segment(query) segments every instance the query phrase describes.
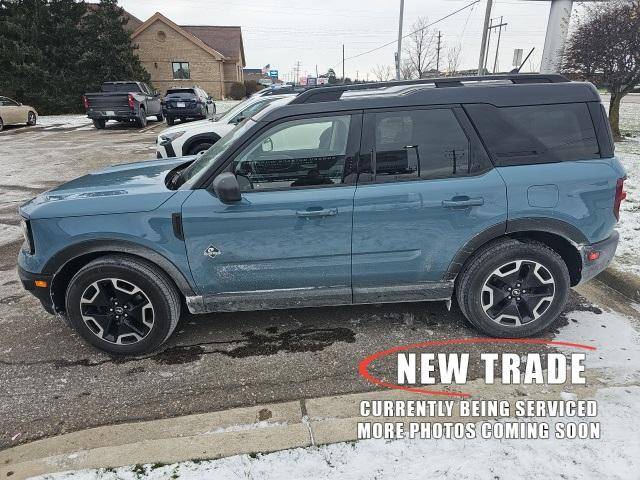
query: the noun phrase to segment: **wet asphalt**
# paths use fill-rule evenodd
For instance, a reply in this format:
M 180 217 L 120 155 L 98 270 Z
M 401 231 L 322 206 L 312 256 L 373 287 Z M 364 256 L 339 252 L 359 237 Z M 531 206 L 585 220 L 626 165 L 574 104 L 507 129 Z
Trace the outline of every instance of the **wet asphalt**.
M 358 376 L 358 364 L 366 356 L 394 346 L 431 340 L 481 336 L 465 322 L 456 305 L 450 313 L 443 303 L 416 303 L 215 314 L 183 317 L 175 333 L 159 353 L 143 358 L 113 358 L 90 347 L 59 319 L 45 313 L 35 299 L 22 289 L 15 271 L 15 260 L 21 240 L 0 243 L 0 449 L 48 436 L 101 425 L 160 418 L 266 403 L 373 390 L 377 388 Z M 151 126 L 146 133 L 118 126 L 99 131 L 84 128 L 14 129 L 0 134 L 0 165 L 4 173 L 0 188 L 0 225 L 17 226 L 17 205 L 39 192 L 101 166 L 153 158 L 153 141 L 161 125 Z M 600 312 L 576 293 L 572 293 L 566 312 L 578 309 Z M 373 365 L 370 371 L 383 378 L 391 378 L 391 360 Z M 568 322 L 563 315 L 542 337 L 551 337 Z M 547 351 L 544 346 L 519 346 L 512 351 Z M 479 347 L 471 345 L 464 350 L 472 352 Z

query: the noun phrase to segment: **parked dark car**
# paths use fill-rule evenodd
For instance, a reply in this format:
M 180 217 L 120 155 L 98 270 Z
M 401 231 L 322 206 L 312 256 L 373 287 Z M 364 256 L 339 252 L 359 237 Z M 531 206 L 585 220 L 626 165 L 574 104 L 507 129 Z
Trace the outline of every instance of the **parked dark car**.
M 131 81 L 103 82 L 100 93 L 87 93 L 83 95 L 83 101 L 88 117 L 93 120 L 94 126 L 98 129 L 103 129 L 108 119 L 123 122 L 133 121 L 139 129 L 147 125 L 147 116 L 156 116 L 159 122 L 164 119 L 162 109 L 160 94 L 144 83 Z
M 194 86 L 189 88 L 173 88 L 168 90 L 162 102 L 162 110 L 165 118 L 168 125 L 173 125 L 176 119 L 180 119 L 183 122 L 194 119 L 204 119 L 212 117 L 216 112 L 216 107 L 214 101 L 205 91 L 198 87 Z

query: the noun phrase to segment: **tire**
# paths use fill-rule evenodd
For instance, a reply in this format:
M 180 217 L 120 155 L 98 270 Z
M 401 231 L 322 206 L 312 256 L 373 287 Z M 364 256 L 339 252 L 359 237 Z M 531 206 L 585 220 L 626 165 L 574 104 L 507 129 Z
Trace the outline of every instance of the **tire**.
M 28 112 L 28 116 L 27 125 L 30 126 L 35 126 L 37 121 L 37 118 L 35 112 L 31 111 Z
M 138 128 L 142 128 L 146 127 L 147 123 L 147 120 L 146 111 L 144 107 L 140 107 L 138 117 L 136 120 L 136 124 Z
M 4 127 L 4 123 L 1 117 L 0 118 L 0 132 L 3 131 Z
M 561 313 L 566 303 L 570 284 L 570 277 L 565 261 L 553 250 L 540 242 L 505 239 L 490 244 L 480 249 L 465 265 L 456 283 L 456 293 L 458 302 L 463 313 L 470 323 L 487 335 L 503 338 L 515 338 L 531 336 L 541 332 L 553 323 Z
M 201 152 L 203 152 L 209 149 L 213 144 L 214 143 L 208 142 L 203 142 L 193 145 L 189 150 L 188 155 L 196 155 Z
M 176 120 L 172 117 L 168 117 L 167 115 L 166 120 L 166 122 L 168 126 L 173 126 L 175 121 Z
M 157 121 L 160 122 L 164 121 L 164 117 L 163 113 L 159 113 L 161 114 L 156 115 Z
M 99 349 L 114 355 L 139 355 L 152 352 L 164 343 L 174 331 L 180 317 L 181 299 L 177 290 L 170 278 L 156 266 L 144 260 L 123 255 L 110 255 L 94 260 L 79 270 L 70 281 L 66 294 L 66 310 L 70 323 L 86 341 Z
M 97 129 L 104 129 L 106 125 L 106 120 L 94 119 L 93 122 L 94 127 Z

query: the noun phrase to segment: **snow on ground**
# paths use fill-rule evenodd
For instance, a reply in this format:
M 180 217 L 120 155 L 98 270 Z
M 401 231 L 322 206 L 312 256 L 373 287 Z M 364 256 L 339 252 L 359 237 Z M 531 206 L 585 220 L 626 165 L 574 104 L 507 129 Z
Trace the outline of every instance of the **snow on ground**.
M 224 480 L 236 478 L 268 480 L 292 479 L 320 479 L 365 480 L 380 478 L 427 479 L 499 479 L 516 478 L 539 479 L 555 478 L 572 479 L 594 478 L 623 480 L 638 478 L 638 457 L 640 453 L 640 426 L 635 408 L 640 400 L 640 386 L 604 388 L 597 395 L 602 438 L 598 440 L 499 440 L 495 439 L 449 440 L 367 440 L 354 443 L 341 443 L 320 447 L 300 448 L 263 455 L 241 455 L 213 461 L 188 462 L 156 468 L 152 465 L 72 472 L 39 477 L 43 479 L 105 480 L 161 479 L 171 478 L 185 480 L 207 479 L 212 480 Z
M 142 479 L 225 480 L 235 478 L 268 480 L 285 479 L 317 479 L 366 480 L 376 478 L 483 480 L 516 478 L 531 479 L 561 478 L 567 480 L 589 478 L 628 480 L 640 478 L 640 424 L 636 408 L 640 400 L 640 333 L 634 320 L 612 312 L 573 311 L 568 314 L 568 325 L 562 327 L 557 340 L 597 345 L 598 350 L 588 357 L 587 365 L 608 378 L 614 386 L 600 389 L 594 397 L 598 402 L 598 417 L 592 420 L 600 422 L 601 438 L 596 440 L 565 440 L 551 439 L 529 440 L 468 439 L 434 440 L 370 440 L 335 444 L 319 447 L 299 448 L 269 454 L 241 455 L 211 461 L 185 462 L 166 466 L 148 465 L 61 473 L 36 477 L 41 480 L 127 480 Z M 575 422 L 575 418 L 548 419 L 551 432 L 556 422 Z M 574 395 L 565 393 L 563 399 L 575 399 Z
M 86 126 L 92 123 L 90 119 L 85 115 L 52 115 L 48 116 L 39 116 L 36 124 L 46 129 L 59 128 L 76 128 Z
M 620 159 L 627 172 L 627 179 L 624 186 L 628 197 L 621 204 L 621 217 L 617 228 L 620 234 L 620 242 L 616 253 L 615 264 L 618 268 L 636 275 L 640 275 L 640 103 L 624 103 L 621 105 L 620 120 L 621 132 L 629 137 L 624 141 L 616 143 L 616 154 Z
M 0 246 L 14 242 L 22 237 L 22 232 L 20 226 L 8 225 L 0 223 Z

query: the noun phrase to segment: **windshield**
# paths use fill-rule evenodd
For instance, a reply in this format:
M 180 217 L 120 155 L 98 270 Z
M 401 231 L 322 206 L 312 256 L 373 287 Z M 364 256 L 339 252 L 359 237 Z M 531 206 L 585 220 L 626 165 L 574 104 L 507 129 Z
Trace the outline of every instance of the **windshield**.
M 217 121 L 221 122 L 230 123 L 237 120 L 235 118 L 248 118 L 261 110 L 270 103 L 278 98 L 265 98 L 260 100 L 252 99 L 245 100 L 234 107 L 220 117 Z
M 208 171 L 211 166 L 213 166 L 231 144 L 239 138 L 257 122 L 250 119 L 246 119 L 230 132 L 224 136 L 219 140 L 185 170 L 182 173 L 182 185 L 186 185 L 191 186 L 199 179 L 202 174 Z
M 102 85 L 102 92 L 139 92 L 140 90 L 138 84 L 134 83 L 106 83 Z

